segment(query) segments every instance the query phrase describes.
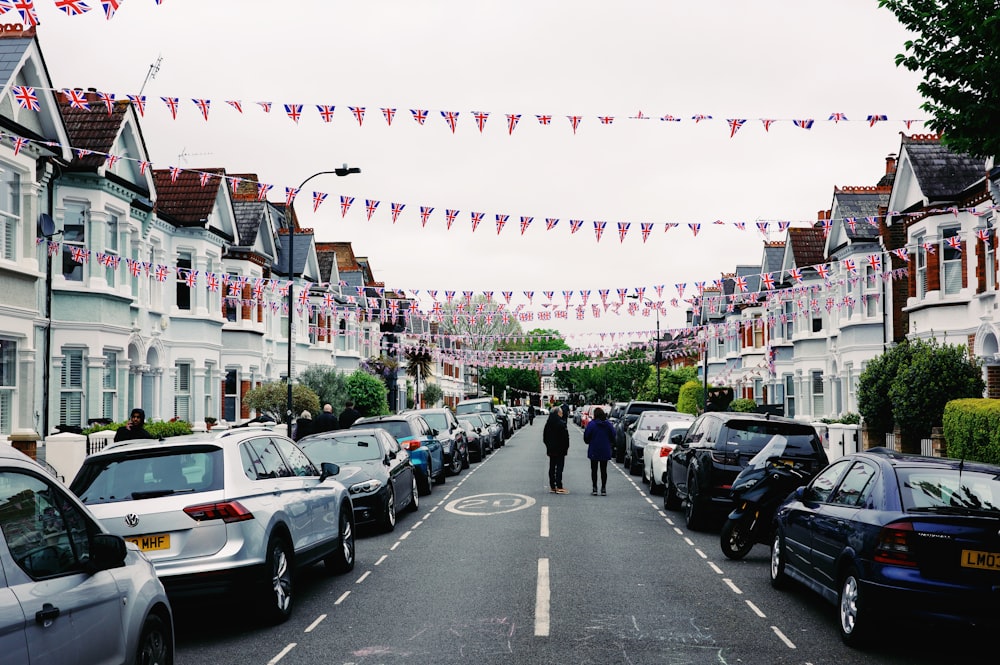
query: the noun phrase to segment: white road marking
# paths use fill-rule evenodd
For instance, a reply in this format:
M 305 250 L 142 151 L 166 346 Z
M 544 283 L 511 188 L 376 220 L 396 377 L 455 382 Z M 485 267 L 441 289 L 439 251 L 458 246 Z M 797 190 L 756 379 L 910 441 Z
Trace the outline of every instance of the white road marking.
M 674 523 L 671 518 L 667 517 L 666 518 L 667 525 L 674 526 Z
M 679 528 L 675 526 L 674 528 L 675 534 L 683 536 L 684 532 Z
M 723 574 L 723 571 L 713 562 L 709 561 L 708 564 L 712 570 L 718 574 Z
M 645 499 L 650 505 L 654 505 L 655 506 L 654 502 L 648 497 L 645 497 Z
M 371 571 L 367 571 L 357 579 L 355 583 L 358 584 L 362 583 L 371 573 Z
M 386 560 L 388 555 L 382 555 L 375 563 L 374 565 L 377 566 L 381 564 L 382 562 Z
M 766 615 L 749 600 L 745 601 L 752 611 L 756 614 L 761 618 L 766 618 Z
M 535 619 L 535 625 L 534 636 L 549 636 L 550 632 L 550 595 L 549 562 L 549 558 L 542 558 L 538 560 L 536 594 Z
M 793 649 L 797 648 L 794 643 L 790 640 L 775 626 L 770 626 L 779 639 L 783 641 L 788 648 Z
M 692 540 L 688 537 L 684 537 L 684 541 L 690 546 L 695 547 L 695 545 Z
M 438 508 L 438 506 L 435 506 L 428 512 L 431 513 L 435 512 Z
M 268 661 L 267 665 L 274 665 L 277 663 L 294 648 L 296 647 L 296 643 L 290 643 L 280 652 L 273 658 Z
M 399 541 L 402 541 L 406 539 L 411 535 L 412 531 L 412 530 L 404 533 L 399 537 Z
M 322 614 L 304 630 L 305 633 L 309 633 L 313 631 L 322 621 L 324 621 L 328 614 Z
M 351 593 L 350 591 L 346 591 L 335 601 L 335 605 L 340 605 Z
M 400 544 L 400 543 L 401 542 L 397 541 L 390 547 L 390 551 L 395 551 Z
M 549 519 L 548 506 L 541 507 L 541 518 L 540 537 L 546 538 L 549 537 Z
M 667 518 L 666 514 L 662 509 L 658 509 L 657 511 L 659 516 L 660 516 L 665 519 Z M 668 522 L 669 524 L 669 519 Z
M 709 558 L 707 556 L 700 548 L 696 548 L 695 550 L 696 552 L 701 558 L 705 559 Z
M 419 521 L 412 525 L 411 530 L 416 528 L 420 526 L 424 523 L 425 520 L 423 519 Z
M 730 578 L 723 578 L 723 582 L 728 586 L 737 594 L 742 595 L 742 591 L 735 584 Z

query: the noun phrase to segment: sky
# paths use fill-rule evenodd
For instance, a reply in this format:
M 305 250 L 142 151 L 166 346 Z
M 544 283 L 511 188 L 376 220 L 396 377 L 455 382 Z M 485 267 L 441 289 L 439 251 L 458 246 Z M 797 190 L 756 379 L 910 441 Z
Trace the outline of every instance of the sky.
M 711 282 L 740 265 L 760 265 L 764 238 L 755 223 L 769 220 L 769 240 L 780 240 L 778 220 L 804 226 L 831 205 L 834 186 L 874 185 L 885 171 L 885 157 L 899 150 L 900 133 L 925 133 L 917 75 L 893 63 L 909 35 L 876 0 L 673 1 L 465 0 L 342 2 L 335 0 L 127 0 L 109 20 L 98 0 L 88 0 L 91 12 L 71 17 L 56 9 L 52 0 L 37 0 L 39 41 L 55 89 L 93 87 L 122 99 L 141 90 L 149 100 L 140 125 L 155 168 L 226 169 L 228 173 L 252 173 L 273 186 L 271 200 L 284 201 L 284 191 L 318 172 L 347 164 L 363 171 L 350 177 L 317 176 L 302 189 L 295 204 L 300 223 L 322 241 L 349 241 L 387 288 L 415 291 L 428 310 L 432 291 L 513 293 L 511 304 L 538 311 L 548 302 L 565 307 L 564 291 L 572 291 L 570 317 L 521 325 L 559 329 L 575 347 L 608 338 L 649 335 L 656 317 L 601 308 L 599 319 L 591 311 L 599 292 L 644 289 L 645 298 L 665 303 L 660 330 L 684 327 L 686 305 L 670 300 L 693 295 L 695 281 Z M 160 96 L 180 98 L 178 117 L 172 118 Z M 584 290 L 591 290 L 583 321 L 574 314 Z M 303 104 L 298 123 L 285 114 L 284 104 Z M 316 105 L 334 105 L 333 121 L 324 123 Z M 329 196 L 314 214 L 311 200 L 314 190 Z M 211 99 L 207 121 L 192 100 Z M 356 199 L 346 215 L 341 215 L 340 196 Z M 410 110 L 428 110 L 425 124 L 416 123 Z M 595 221 L 608 222 L 600 242 L 593 231 Z M 508 131 L 507 114 L 522 114 L 513 132 Z M 472 231 L 471 212 L 484 212 L 482 224 Z M 406 205 L 393 223 L 390 208 L 393 202 Z M 747 119 L 732 136 L 728 119 Z M 461 211 L 448 230 L 446 209 Z M 379 109 L 397 109 L 390 126 Z M 454 131 L 442 114 L 458 112 Z M 365 200 L 380 201 L 369 220 Z M 866 117 L 874 113 L 888 118 L 871 126 Z M 473 115 L 489 113 L 481 132 Z M 360 126 L 351 107 L 367 109 Z M 423 225 L 419 207 L 434 208 Z M 644 242 L 640 223 L 654 223 Z M 498 234 L 495 215 L 509 216 Z M 828 121 L 832 113 L 843 113 L 848 121 Z M 814 119 L 808 131 L 793 121 Z M 631 223 L 622 240 L 618 222 Z M 521 217 L 533 218 L 522 235 Z M 571 219 L 585 222 L 574 234 Z M 240 101 L 242 114 L 226 102 Z M 257 102 L 273 103 L 268 114 Z M 546 218 L 560 220 L 547 231 Z M 696 236 L 687 224 L 702 224 Z

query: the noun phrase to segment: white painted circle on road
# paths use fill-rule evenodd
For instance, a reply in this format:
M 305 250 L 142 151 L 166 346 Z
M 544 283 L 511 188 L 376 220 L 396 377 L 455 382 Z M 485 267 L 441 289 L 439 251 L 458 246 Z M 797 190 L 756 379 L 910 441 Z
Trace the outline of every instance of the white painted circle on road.
M 444 508 L 450 512 L 462 515 L 479 516 L 509 513 L 528 508 L 536 503 L 535 499 L 529 496 L 509 493 L 488 493 L 457 499 L 447 504 Z

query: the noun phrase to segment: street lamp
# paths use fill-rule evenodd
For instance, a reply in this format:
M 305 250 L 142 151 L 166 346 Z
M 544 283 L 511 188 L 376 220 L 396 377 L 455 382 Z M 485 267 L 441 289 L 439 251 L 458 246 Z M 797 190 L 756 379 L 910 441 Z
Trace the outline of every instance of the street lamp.
M 661 393 L 660 388 L 660 366 L 661 362 L 660 345 L 660 326 L 659 313 L 660 307 L 647 300 L 643 300 L 642 303 L 650 307 L 654 308 L 656 315 L 656 334 L 654 360 L 656 367 L 656 401 L 659 402 Z M 632 299 L 639 300 L 639 296 L 636 294 L 627 296 Z
M 289 203 L 288 226 L 288 237 L 289 235 L 287 266 L 289 282 L 287 302 L 288 310 L 288 338 L 287 361 L 287 397 L 286 412 L 287 432 L 288 436 L 292 437 L 293 415 L 292 384 L 293 380 L 293 351 L 294 347 L 293 332 L 294 296 L 294 238 L 295 234 L 294 221 L 294 196 Z M 341 177 L 362 172 L 360 168 L 344 165 L 331 171 L 321 171 L 308 176 L 296 189 L 296 194 L 312 179 L 319 176 L 332 174 Z

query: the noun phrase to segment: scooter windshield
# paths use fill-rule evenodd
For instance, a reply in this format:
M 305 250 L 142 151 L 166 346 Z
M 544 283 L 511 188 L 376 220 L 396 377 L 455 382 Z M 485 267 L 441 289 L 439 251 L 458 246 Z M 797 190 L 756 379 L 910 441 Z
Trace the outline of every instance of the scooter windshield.
M 749 462 L 746 468 L 749 469 L 759 470 L 765 468 L 769 460 L 782 457 L 786 452 L 789 443 L 787 438 L 783 435 L 779 434 L 774 434 L 768 442 Z

